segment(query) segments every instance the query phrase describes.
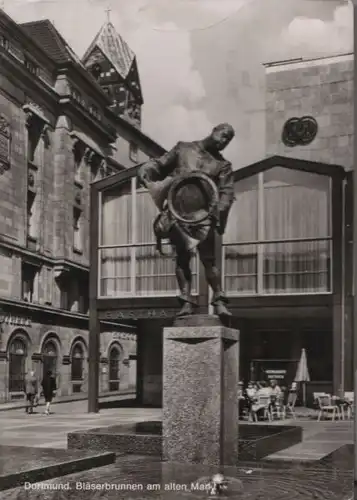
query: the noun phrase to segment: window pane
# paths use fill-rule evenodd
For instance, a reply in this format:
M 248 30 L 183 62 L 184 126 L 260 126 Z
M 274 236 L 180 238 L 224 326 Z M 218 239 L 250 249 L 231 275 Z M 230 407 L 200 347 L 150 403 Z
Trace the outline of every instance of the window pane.
M 43 358 L 43 378 L 49 372 L 50 372 L 55 376 L 57 373 L 57 357 L 55 356 L 44 355 Z
M 154 243 L 155 239 L 153 229 L 153 222 L 155 218 L 158 214 L 158 210 L 155 205 L 149 193 L 145 190 L 138 190 L 136 193 L 136 239 L 136 243 Z
M 131 293 L 131 249 L 126 247 L 122 248 L 103 249 L 100 252 L 101 261 L 100 262 L 100 274 L 101 280 L 100 295 L 105 296 L 115 296 L 129 294 Z
M 25 370 L 26 356 L 22 354 L 12 354 L 12 352 L 9 356 L 9 392 L 20 392 L 24 391 L 25 387 Z
M 254 176 L 235 183 L 235 195 L 236 199 L 232 206 L 229 216 L 224 237 L 224 243 L 234 243 L 248 241 L 255 241 L 258 237 L 258 175 Z
M 264 244 L 264 292 L 269 294 L 280 293 L 300 293 L 329 292 L 331 288 L 330 285 L 330 261 L 331 245 L 330 241 L 311 241 L 307 242 L 293 242 Z
M 83 359 L 81 358 L 72 358 L 71 369 L 71 378 L 73 381 L 78 380 L 82 380 L 83 378 Z
M 103 193 L 102 202 L 101 229 L 101 245 L 127 244 L 132 242 L 132 212 L 131 205 L 132 201 L 131 190 L 131 184 L 126 184 L 125 186 Z
M 72 352 L 71 363 L 71 380 L 75 381 L 78 380 L 82 380 L 83 378 L 83 366 L 84 352 L 82 347 L 80 344 L 76 344 L 78 345 L 75 345 Z
M 320 330 L 306 331 L 302 332 L 303 344 L 304 348 L 306 348 L 307 362 L 311 381 L 332 381 L 333 373 L 333 338 L 332 331 L 321 325 Z
M 255 294 L 257 290 L 257 245 L 231 245 L 224 247 L 224 266 L 225 272 L 224 281 L 224 288 L 227 294 L 237 295 L 242 294 Z
M 178 291 L 175 270 L 175 262 L 171 255 L 171 245 L 163 245 L 163 252 L 168 255 L 163 256 L 159 255 L 155 248 L 155 245 L 137 247 L 136 252 L 136 294 L 141 296 L 168 295 L 175 295 Z M 192 278 L 192 293 L 197 293 L 198 284 L 197 281 L 197 258 L 195 257 L 191 260 Z
M 330 236 L 330 179 L 325 176 L 278 167 L 274 167 L 264 173 L 264 208 L 265 230 L 264 239 L 268 240 L 279 239 L 306 238 L 324 238 Z

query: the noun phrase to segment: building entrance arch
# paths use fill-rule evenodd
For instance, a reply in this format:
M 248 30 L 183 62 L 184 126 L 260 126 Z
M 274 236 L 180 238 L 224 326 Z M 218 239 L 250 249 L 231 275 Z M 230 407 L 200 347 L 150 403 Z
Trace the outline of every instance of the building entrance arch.
M 9 393 L 19 392 L 23 392 L 25 388 L 26 367 L 26 363 L 28 351 L 28 342 L 25 336 L 20 332 L 15 334 L 11 340 L 8 347 L 9 365 Z
M 44 377 L 50 371 L 55 378 L 57 376 L 58 356 L 58 347 L 55 341 L 51 338 L 44 342 L 42 349 L 42 357 L 43 365 L 42 376 Z

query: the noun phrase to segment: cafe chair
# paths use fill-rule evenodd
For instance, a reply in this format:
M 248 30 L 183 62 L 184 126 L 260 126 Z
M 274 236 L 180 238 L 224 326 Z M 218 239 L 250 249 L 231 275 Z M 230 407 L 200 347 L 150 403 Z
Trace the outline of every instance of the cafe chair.
M 257 401 L 252 407 L 252 416 L 254 421 L 256 422 L 258 421 L 257 414 L 258 411 L 263 410 L 263 418 L 268 420 L 271 421 L 271 414 L 269 409 L 271 400 L 270 396 L 259 396 Z
M 354 393 L 353 391 L 349 391 L 344 393 L 344 399 L 346 403 L 345 406 L 347 413 L 347 418 L 352 418 L 354 414 Z
M 336 421 L 336 415 L 340 420 L 341 418 L 341 414 L 339 408 L 336 404 L 334 404 L 330 395 L 326 394 L 320 396 L 319 397 L 318 395 L 317 400 L 319 408 L 318 421 L 320 421 L 322 416 L 327 416 L 327 417 L 331 415 L 332 421 Z
M 296 392 L 290 392 L 288 396 L 287 402 L 284 408 L 283 419 L 288 418 L 289 414 L 294 419 L 296 419 L 295 409 L 294 411 L 297 399 L 297 395 Z
M 275 417 L 280 420 L 280 419 L 284 418 L 284 412 L 285 410 L 283 402 L 283 396 L 282 394 L 278 396 L 277 395 L 276 399 L 271 400 L 270 411 L 271 419 L 274 420 L 274 416 Z

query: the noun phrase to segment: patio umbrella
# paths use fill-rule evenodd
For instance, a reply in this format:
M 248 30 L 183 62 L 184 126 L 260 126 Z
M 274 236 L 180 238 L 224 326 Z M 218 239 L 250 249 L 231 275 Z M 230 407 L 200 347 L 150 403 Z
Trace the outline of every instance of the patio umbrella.
M 307 363 L 307 358 L 306 351 L 303 347 L 301 354 L 301 356 L 299 361 L 295 378 L 295 382 L 297 382 L 302 383 L 303 389 L 303 401 L 304 407 L 306 404 L 306 382 L 310 382 L 310 377 L 308 368 Z

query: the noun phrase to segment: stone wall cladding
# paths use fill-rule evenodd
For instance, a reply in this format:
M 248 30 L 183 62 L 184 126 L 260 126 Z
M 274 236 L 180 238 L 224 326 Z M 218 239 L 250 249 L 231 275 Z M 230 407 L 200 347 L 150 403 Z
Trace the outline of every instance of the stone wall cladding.
M 341 165 L 347 169 L 352 169 L 353 163 L 353 88 L 354 84 L 353 69 L 353 56 L 343 56 L 338 57 L 285 65 L 278 68 L 268 68 L 266 76 L 266 95 L 267 115 L 266 140 L 267 156 L 277 155 Z M 315 118 L 319 127 L 317 136 L 313 142 L 307 146 L 287 147 L 282 143 L 282 132 L 284 123 L 290 118 L 304 116 L 309 115 Z

